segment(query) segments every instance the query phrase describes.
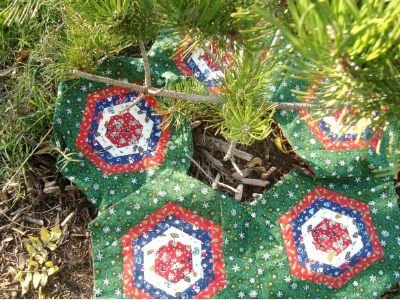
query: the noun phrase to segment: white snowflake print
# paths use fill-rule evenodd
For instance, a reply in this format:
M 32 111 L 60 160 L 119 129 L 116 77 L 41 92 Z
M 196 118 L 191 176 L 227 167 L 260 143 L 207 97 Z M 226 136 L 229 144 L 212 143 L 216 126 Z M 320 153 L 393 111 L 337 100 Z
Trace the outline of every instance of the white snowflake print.
M 267 253 L 264 253 L 262 256 L 263 260 L 264 258 L 266 262 L 269 258 L 270 259 L 271 256 Z
M 240 267 L 236 264 L 232 267 L 232 269 L 236 274 L 236 272 L 240 271 Z
M 388 208 L 393 208 L 394 206 L 395 205 L 391 202 L 389 202 L 386 204 Z M 383 194 L 385 194 L 384 192 Z M 381 196 L 381 198 L 382 198 L 382 197 Z
M 94 287 L 96 288 L 93 289 L 96 296 L 100 296 L 102 294 L 102 290 L 98 288 Z
M 384 237 L 389 237 L 389 235 L 390 235 L 388 231 L 384 230 L 383 229 L 382 234 Z
M 249 294 L 250 298 L 256 298 L 258 294 L 256 290 L 251 290 Z
M 201 194 L 205 195 L 208 194 L 208 189 L 204 187 L 200 190 Z
M 96 254 L 96 257 L 97 261 L 102 261 L 104 257 L 103 256 L 100 251 L 99 249 L 97 256 Z

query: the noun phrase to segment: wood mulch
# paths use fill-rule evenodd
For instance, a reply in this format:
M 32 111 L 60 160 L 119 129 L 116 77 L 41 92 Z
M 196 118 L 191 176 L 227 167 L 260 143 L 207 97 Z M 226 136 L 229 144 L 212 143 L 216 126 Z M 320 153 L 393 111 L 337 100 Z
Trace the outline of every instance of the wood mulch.
M 40 236 L 41 222 L 46 228 L 59 227 L 64 231 L 58 243 L 58 249 L 51 253 L 50 259 L 60 268 L 59 272 L 49 277 L 49 281 L 42 291 L 45 298 L 92 298 L 93 272 L 91 243 L 88 224 L 97 216 L 98 210 L 88 199 L 55 169 L 56 155 L 34 155 L 25 167 L 26 181 L 9 187 L 2 195 L 0 206 L 0 298 L 21 298 L 21 289 L 19 283 L 13 282 L 12 268 L 17 270 L 24 269 L 27 262 L 26 244 L 29 236 Z M 205 130 L 203 125 L 193 128 L 194 144 L 194 159 L 198 165 L 192 164 L 189 170 L 190 175 L 217 188 L 235 198 L 245 202 L 250 202 L 273 186 L 277 181 L 296 167 L 306 167 L 299 156 L 294 152 L 277 126 L 273 127 L 273 133 L 266 139 L 249 146 L 237 146 L 238 153 L 234 153 L 234 163 L 242 173 L 241 177 L 230 159 L 223 161 L 229 144 L 219 136 L 215 136 L 213 130 Z M 399 297 L 400 285 L 399 282 L 380 297 L 385 299 Z M 23 298 L 38 298 L 38 293 L 32 288 Z M 23 195 L 14 204 L 12 197 L 17 193 Z M 280 149 L 275 142 L 275 136 L 283 142 Z M 221 186 L 216 181 L 231 187 Z M 400 185 L 396 190 L 400 195 Z

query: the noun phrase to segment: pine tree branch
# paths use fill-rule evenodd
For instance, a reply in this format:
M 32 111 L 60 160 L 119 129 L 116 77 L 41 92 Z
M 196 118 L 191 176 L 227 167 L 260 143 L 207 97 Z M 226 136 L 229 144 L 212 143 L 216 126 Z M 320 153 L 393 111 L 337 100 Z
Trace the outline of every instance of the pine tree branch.
M 208 96 L 192 94 L 183 93 L 175 91 L 169 90 L 159 89 L 151 87 L 147 90 L 147 94 L 157 96 L 170 98 L 191 101 L 213 103 L 219 103 L 218 99 L 214 96 Z M 138 85 L 119 80 L 112 79 L 107 77 L 99 76 L 75 70 L 69 72 L 78 77 L 83 78 L 89 80 L 130 89 L 134 91 L 142 93 L 146 93 L 146 87 Z
M 101 76 L 91 74 L 76 70 L 73 70 L 69 72 L 77 77 L 78 77 L 93 81 L 98 82 L 129 89 L 134 91 L 155 96 L 165 97 L 169 98 L 182 100 L 199 102 L 212 103 L 216 104 L 220 102 L 216 96 L 210 95 L 209 96 L 193 94 L 184 93 L 170 90 L 159 89 L 151 87 L 146 91 L 146 87 L 142 86 L 123 81 Z M 301 103 L 279 102 L 275 102 L 269 101 L 265 104 L 273 106 L 277 109 L 298 109 L 305 110 L 320 109 L 324 107 L 324 104 L 308 103 Z
M 147 91 L 151 86 L 151 80 L 150 67 L 148 59 L 146 50 L 144 44 L 142 40 L 138 40 L 138 42 L 142 56 L 143 60 L 145 75 L 145 80 L 144 85 Z M 147 92 L 146 93 L 147 95 Z

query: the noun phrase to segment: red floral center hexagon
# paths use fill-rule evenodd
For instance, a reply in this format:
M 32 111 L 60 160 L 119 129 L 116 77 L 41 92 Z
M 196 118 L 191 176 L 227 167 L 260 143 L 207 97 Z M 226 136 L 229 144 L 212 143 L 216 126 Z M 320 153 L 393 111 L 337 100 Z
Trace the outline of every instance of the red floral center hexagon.
M 323 145 L 326 150 L 354 149 L 366 147 L 369 142 L 369 149 L 376 150 L 381 132 L 379 129 L 373 137 L 372 130 L 367 127 L 364 130 L 359 141 L 356 141 L 358 136 L 359 128 L 363 124 L 357 124 L 353 126 L 345 132 L 343 132 L 343 128 L 347 128 L 345 121 L 342 121 L 342 116 L 343 110 L 339 110 L 334 116 L 326 116 L 316 123 L 313 119 L 309 111 L 302 110 L 298 110 L 299 114 L 305 119 L 307 125 L 313 133 Z M 316 85 L 310 85 L 308 92 L 310 95 L 314 95 L 315 93 L 322 92 Z M 305 101 L 318 103 L 321 100 L 310 98 Z M 376 112 L 371 117 L 373 118 L 377 117 L 380 113 Z M 328 79 L 323 79 L 322 82 L 326 81 Z
M 312 235 L 315 245 L 314 243 L 316 249 L 325 252 L 329 253 L 336 256 L 349 246 L 351 242 L 348 231 L 345 225 L 336 222 L 328 219 L 325 219 L 312 229 Z
M 118 87 L 114 87 L 88 94 L 80 129 L 76 142 L 78 148 L 90 161 L 107 174 L 142 170 L 163 163 L 164 153 L 169 139 L 170 127 L 162 130 L 161 125 L 163 117 L 155 113 L 154 109 L 160 106 L 152 96 L 147 96 L 137 102 L 140 94 Z
M 118 148 L 125 147 L 129 145 L 133 145 L 137 144 L 141 136 L 143 129 L 143 125 L 137 120 L 129 113 L 124 113 L 124 114 L 111 117 L 106 129 L 106 137 Z
M 160 276 L 173 283 L 176 283 L 187 276 L 187 274 L 191 274 L 193 269 L 192 262 L 192 250 L 190 246 L 186 246 L 179 242 L 172 240 L 167 244 L 163 246 L 157 250 L 156 254 L 155 269 L 155 273 Z
M 222 244 L 221 227 L 212 222 L 173 203 L 169 202 L 126 233 L 122 236 L 124 294 L 132 298 L 210 298 L 226 285 L 225 267 L 222 258 Z
M 318 186 L 287 212 L 278 219 L 289 259 L 290 270 L 293 275 L 303 279 L 325 284 L 339 289 L 352 278 L 382 257 L 383 252 L 374 227 L 368 205 Z

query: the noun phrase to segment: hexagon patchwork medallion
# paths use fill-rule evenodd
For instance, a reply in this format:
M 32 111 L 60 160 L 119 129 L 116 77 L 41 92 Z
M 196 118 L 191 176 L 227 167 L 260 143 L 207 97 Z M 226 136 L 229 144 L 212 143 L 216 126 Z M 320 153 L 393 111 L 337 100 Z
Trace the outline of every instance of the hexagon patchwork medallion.
M 75 144 L 86 157 L 106 174 L 133 171 L 139 171 L 162 163 L 164 152 L 169 139 L 170 128 L 162 130 L 161 125 L 163 117 L 155 113 L 154 109 L 159 107 L 157 102 L 152 96 L 147 96 L 140 100 L 138 93 L 118 87 L 114 87 L 88 94 L 80 130 Z
M 173 203 L 170 202 L 124 234 L 122 238 L 123 258 L 123 280 L 124 294 L 133 298 L 209 298 L 216 294 L 226 283 L 225 267 L 222 261 L 221 227 L 212 222 Z
M 318 186 L 287 212 L 279 218 L 280 228 L 283 235 L 288 256 L 291 273 L 295 276 L 308 280 L 329 285 L 336 288 L 341 288 L 348 280 L 364 270 L 383 256 L 383 252 L 374 227 L 368 205 L 358 201 L 352 200 L 345 196 L 325 189 Z
M 357 140 L 359 128 L 357 128 L 363 124 L 356 124 L 352 126 L 345 132 L 343 132 L 343 128 L 347 128 L 346 123 L 342 120 L 343 109 L 340 109 L 336 114 L 327 116 L 324 117 L 324 113 L 322 114 L 323 118 L 316 122 L 313 119 L 313 115 L 309 111 L 303 110 L 298 110 L 300 116 L 304 118 L 308 127 L 323 145 L 326 150 L 353 149 L 362 148 L 366 146 L 373 150 L 376 150 L 381 132 L 379 129 L 374 136 L 372 130 L 368 127 L 365 128 L 358 142 Z M 310 85 L 308 92 L 310 95 L 315 93 L 322 92 L 322 90 L 314 85 Z M 305 100 L 316 103 L 320 102 L 320 99 L 314 99 L 310 98 Z M 372 118 L 378 117 L 380 113 L 376 112 L 372 115 Z M 323 79 L 322 82 L 327 81 L 327 79 Z

